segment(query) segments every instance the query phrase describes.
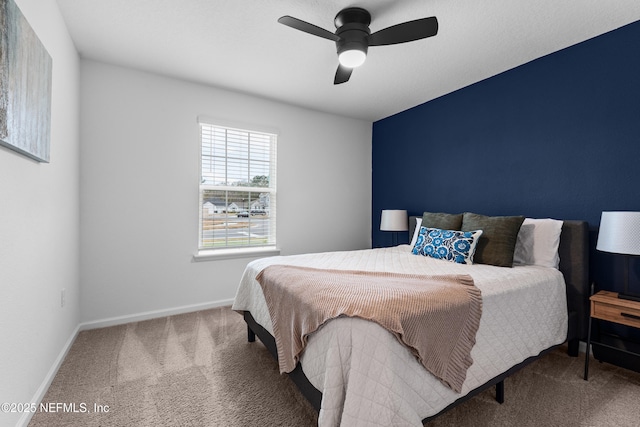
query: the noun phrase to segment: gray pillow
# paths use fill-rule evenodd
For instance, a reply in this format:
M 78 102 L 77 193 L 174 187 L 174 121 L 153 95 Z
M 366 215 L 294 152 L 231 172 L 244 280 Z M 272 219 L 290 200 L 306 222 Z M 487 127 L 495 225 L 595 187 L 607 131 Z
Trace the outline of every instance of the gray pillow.
M 446 230 L 453 230 L 460 231 L 463 219 L 463 214 L 434 213 L 424 212 L 423 215 L 421 226 L 429 228 L 434 228 Z
M 475 254 L 473 259 L 474 263 L 478 263 L 506 267 L 512 267 L 515 246 L 520 228 L 524 220 L 524 216 L 498 216 L 492 217 L 466 212 L 464 212 L 461 230 L 465 231 L 484 230 L 478 241 Z

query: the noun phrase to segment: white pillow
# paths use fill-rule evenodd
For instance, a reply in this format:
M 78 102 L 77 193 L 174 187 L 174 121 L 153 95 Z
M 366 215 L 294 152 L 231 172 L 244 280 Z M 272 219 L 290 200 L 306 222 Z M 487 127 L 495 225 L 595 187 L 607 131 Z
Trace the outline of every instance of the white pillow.
M 558 249 L 563 221 L 552 219 L 539 219 L 525 218 L 517 237 L 517 241 L 515 247 L 513 265 L 534 265 L 554 268 L 558 270 L 559 264 L 559 258 Z
M 416 218 L 416 226 L 413 235 L 410 245 L 411 246 L 411 250 L 413 250 L 413 246 L 414 247 L 418 237 L 421 226 L 422 220 L 421 216 L 420 218 Z

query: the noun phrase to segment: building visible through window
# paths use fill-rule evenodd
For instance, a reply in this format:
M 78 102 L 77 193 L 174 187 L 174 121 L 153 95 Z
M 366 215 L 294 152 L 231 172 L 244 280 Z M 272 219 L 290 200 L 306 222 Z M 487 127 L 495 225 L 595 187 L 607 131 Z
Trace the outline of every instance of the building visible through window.
M 237 248 L 276 245 L 275 225 L 276 221 L 276 135 L 248 130 L 229 128 L 201 122 L 201 160 L 199 249 Z

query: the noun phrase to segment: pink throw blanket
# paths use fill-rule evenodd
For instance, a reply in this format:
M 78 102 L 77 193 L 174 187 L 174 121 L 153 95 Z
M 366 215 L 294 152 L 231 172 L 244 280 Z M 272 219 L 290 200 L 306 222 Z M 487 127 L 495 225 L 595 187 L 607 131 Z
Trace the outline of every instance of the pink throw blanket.
M 460 392 L 468 369 L 473 362 L 470 353 L 474 343 L 482 311 L 481 293 L 469 275 L 441 275 L 437 276 L 357 271 L 328 270 L 282 265 L 272 265 L 261 271 L 256 278 L 263 290 L 272 322 L 278 353 L 280 372 L 292 372 L 305 346 L 309 335 L 317 330 L 326 322 L 340 316 L 357 317 L 377 323 L 393 334 L 401 343 L 405 345 L 426 369 L 455 391 Z

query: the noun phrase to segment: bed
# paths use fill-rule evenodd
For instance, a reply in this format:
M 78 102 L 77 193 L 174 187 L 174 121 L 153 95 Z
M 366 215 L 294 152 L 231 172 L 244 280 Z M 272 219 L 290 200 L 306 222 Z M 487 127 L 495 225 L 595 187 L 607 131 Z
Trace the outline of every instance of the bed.
M 569 355 L 577 357 L 579 340 L 586 337 L 588 301 L 588 224 L 583 221 L 563 221 L 558 245 L 559 269 L 530 265 L 508 268 L 477 264 L 470 266 L 412 255 L 412 245 L 354 251 L 270 257 L 250 262 L 244 273 L 232 308 L 243 314 L 248 327 L 248 341 L 254 341 L 256 334 L 277 360 L 278 354 L 273 333 L 273 326 L 262 289 L 256 278 L 267 266 L 283 265 L 322 269 L 358 271 L 415 272 L 428 275 L 469 274 L 482 292 L 482 315 L 471 354 L 473 361 L 458 393 L 425 369 L 412 352 L 379 324 L 356 317 L 340 317 L 327 322 L 319 329 L 308 336 L 306 345 L 294 370 L 288 374 L 319 413 L 318 426 L 421 425 L 439 414 L 490 387 L 496 386 L 496 399 L 501 402 L 504 398 L 504 380 L 510 375 L 557 346 L 568 343 Z M 410 217 L 411 229 L 415 227 L 417 217 Z

